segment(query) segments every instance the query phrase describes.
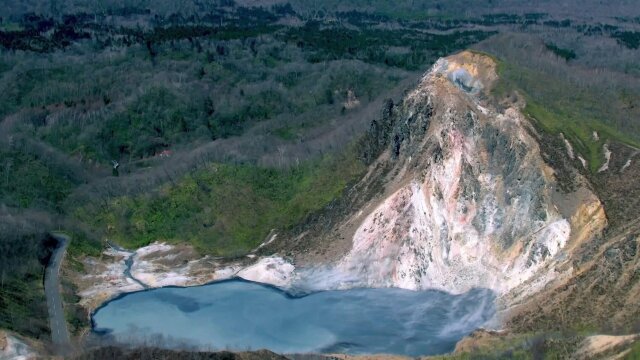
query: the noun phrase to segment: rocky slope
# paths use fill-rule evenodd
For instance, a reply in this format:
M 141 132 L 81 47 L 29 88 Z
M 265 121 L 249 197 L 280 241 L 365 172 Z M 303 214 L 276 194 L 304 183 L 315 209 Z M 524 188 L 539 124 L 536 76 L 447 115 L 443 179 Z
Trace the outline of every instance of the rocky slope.
M 85 271 L 81 273 L 68 269 L 66 274 L 76 285 L 81 304 L 89 313 L 106 301 L 114 298 L 121 294 L 166 286 L 193 286 L 234 277 L 286 287 L 291 283 L 294 266 L 279 257 L 264 257 L 258 259 L 254 256 L 228 261 L 208 256 L 202 257 L 189 245 L 173 245 L 157 242 L 134 251 L 111 248 L 105 250 L 100 258 L 84 258 L 83 263 Z
M 1 330 L 0 331 L 0 359 L 25 360 L 37 359 L 39 354 L 43 351 L 42 347 L 34 341 L 22 339 L 19 337 Z
M 564 269 L 564 274 L 557 271 L 558 265 L 566 261 L 568 252 L 579 244 L 601 232 L 607 223 L 601 202 L 587 186 L 588 182 L 575 171 L 575 188 L 569 194 L 561 190 L 553 170 L 543 160 L 536 133 L 519 109 L 520 104 L 496 104 L 489 93 L 497 79 L 495 63 L 487 57 L 467 51 L 438 61 L 399 105 L 389 104 L 382 119 L 374 122 L 363 145 L 364 155 L 371 163 L 371 172 L 356 187 L 359 194 L 373 194 L 369 200 L 351 199 L 357 206 L 330 230 L 335 234 L 328 236 L 326 231 L 304 232 L 281 247 L 294 246 L 297 241 L 312 244 L 308 251 L 294 254 L 295 263 L 300 264 L 296 285 L 317 288 L 340 288 L 356 286 L 392 286 L 413 289 L 435 288 L 459 294 L 475 287 L 489 288 L 502 295 L 513 292 L 521 296 L 535 292 L 551 279 L 570 274 L 572 269 Z M 324 252 L 316 246 L 346 248 L 346 253 L 317 256 Z M 381 178 L 384 185 L 372 191 Z
M 244 259 L 231 262 L 210 258 L 199 258 L 190 247 L 155 244 L 132 253 L 111 250 L 101 259 L 86 259 L 87 274 L 74 276 L 85 306 L 90 309 L 119 293 L 166 285 L 193 285 L 235 276 L 289 288 L 312 290 L 358 287 L 398 287 L 410 289 L 434 288 L 458 294 L 479 287 L 494 290 L 506 307 L 518 305 L 551 282 L 570 278 L 577 270 L 571 261 L 574 252 L 603 231 L 607 223 L 602 204 L 579 171 L 570 170 L 573 185 L 570 190 L 560 185 L 555 171 L 545 161 L 545 153 L 539 144 L 541 137 L 521 113 L 522 102 L 498 103 L 489 93 L 497 82 L 496 65 L 489 57 L 469 52 L 459 54 L 439 60 L 400 104 L 387 103 L 381 118 L 373 122 L 370 131 L 361 142 L 362 156 L 369 165 L 369 172 L 326 212 L 320 214 L 292 232 L 278 235 Z

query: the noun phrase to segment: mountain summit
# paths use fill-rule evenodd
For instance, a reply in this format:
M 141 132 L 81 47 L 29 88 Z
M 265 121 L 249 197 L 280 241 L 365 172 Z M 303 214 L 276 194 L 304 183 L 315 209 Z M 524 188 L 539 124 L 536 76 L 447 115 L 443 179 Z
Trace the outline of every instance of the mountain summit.
M 454 293 L 461 293 L 477 287 L 490 289 L 503 295 L 520 286 L 525 293 L 534 292 L 559 274 L 558 265 L 566 261 L 572 248 L 603 230 L 607 223 L 601 202 L 588 188 L 586 179 L 576 173 L 576 188 L 568 192 L 560 188 L 553 169 L 543 161 L 536 131 L 522 113 L 519 102 L 498 103 L 490 93 L 497 83 L 496 63 L 488 56 L 471 52 L 463 52 L 440 60 L 423 76 L 417 87 L 399 104 L 388 103 L 380 119 L 372 122 L 368 135 L 362 143 L 363 155 L 370 163 L 368 174 L 354 187 L 351 203 L 344 206 L 352 211 L 327 231 L 301 233 L 296 240 L 315 245 L 315 252 L 296 254 L 296 263 L 302 263 L 298 282 L 315 288 L 380 287 L 397 287 L 411 289 L 439 289 Z M 316 270 L 322 248 L 349 249 L 341 255 L 337 250 Z M 304 238 L 319 236 L 312 241 Z

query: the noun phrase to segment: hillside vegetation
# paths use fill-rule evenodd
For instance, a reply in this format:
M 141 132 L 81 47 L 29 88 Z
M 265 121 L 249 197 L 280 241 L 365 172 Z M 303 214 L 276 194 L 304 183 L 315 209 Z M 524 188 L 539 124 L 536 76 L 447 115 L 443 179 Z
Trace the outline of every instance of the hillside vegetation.
M 115 241 L 121 246 L 134 249 L 156 241 L 183 242 L 188 241 L 203 253 L 225 256 L 236 256 L 246 253 L 262 242 L 273 229 L 285 229 L 299 223 L 308 213 L 319 210 L 341 195 L 347 184 L 363 172 L 364 166 L 355 156 L 354 151 L 348 151 L 346 155 L 328 156 L 287 169 L 266 168 L 247 165 L 212 164 L 173 183 L 167 184 L 153 192 L 133 197 L 116 197 L 103 207 L 81 207 L 75 213 L 79 220 L 92 225 L 97 229 L 104 229 L 106 237 Z
M 7 329 L 35 338 L 46 338 L 49 331 L 47 308 L 43 286 L 43 278 L 44 268 L 51 254 L 51 247 L 56 243 L 46 233 L 43 229 L 50 225 L 47 220 L 42 214 L 26 213 L 19 215 L 0 208 L 0 271 L 0 328 Z
M 589 171 L 594 174 L 605 161 L 603 146 L 610 141 L 614 141 L 640 148 L 640 123 L 634 120 L 640 117 L 640 79 L 613 71 L 600 71 L 569 63 L 567 58 L 558 54 L 539 40 L 526 35 L 508 35 L 497 37 L 478 46 L 498 58 L 500 83 L 495 90 L 497 97 L 503 97 L 515 90 L 526 101 L 525 113 L 531 117 L 542 131 L 553 134 L 561 134 L 569 140 L 577 155 L 582 156 L 587 162 Z

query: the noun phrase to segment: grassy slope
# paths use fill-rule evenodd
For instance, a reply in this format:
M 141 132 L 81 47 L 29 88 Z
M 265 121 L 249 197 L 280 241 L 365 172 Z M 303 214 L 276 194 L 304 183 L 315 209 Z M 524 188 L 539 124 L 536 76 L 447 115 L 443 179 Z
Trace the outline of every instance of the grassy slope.
M 636 341 L 630 352 L 624 357 L 624 359 L 629 360 L 636 359 L 640 359 L 640 341 Z
M 123 246 L 133 248 L 143 246 L 157 240 L 173 242 L 190 242 L 204 253 L 229 256 L 245 253 L 263 241 L 272 229 L 285 229 L 303 220 L 307 214 L 320 209 L 339 196 L 348 183 L 364 170 L 364 166 L 356 158 L 354 152 L 350 151 L 344 156 L 326 156 L 321 160 L 305 164 L 293 169 L 281 170 L 245 165 L 213 164 L 172 184 L 166 185 L 154 193 L 135 197 L 122 197 L 114 199 L 105 208 L 79 208 L 75 215 L 81 220 L 105 231 L 108 238 L 114 240 Z
M 566 138 L 570 141 L 576 152 L 588 161 L 590 172 L 596 172 L 604 161 L 603 146 L 608 140 L 613 140 L 636 147 L 640 147 L 640 140 L 633 134 L 624 134 L 610 126 L 607 122 L 607 112 L 612 110 L 609 105 L 604 103 L 597 92 L 582 90 L 578 91 L 570 85 L 542 72 L 524 68 L 502 61 L 498 61 L 500 81 L 495 90 L 497 95 L 503 95 L 515 89 L 523 95 L 527 103 L 524 112 L 532 118 L 541 129 L 553 134 L 563 133 Z M 599 140 L 595 141 L 592 136 L 594 131 L 598 132 Z

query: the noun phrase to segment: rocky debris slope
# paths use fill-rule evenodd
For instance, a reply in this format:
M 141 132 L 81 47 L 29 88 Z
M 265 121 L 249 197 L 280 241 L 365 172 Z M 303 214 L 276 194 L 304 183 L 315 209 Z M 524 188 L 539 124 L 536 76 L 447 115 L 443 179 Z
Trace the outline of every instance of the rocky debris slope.
M 540 329 L 591 328 L 605 327 L 607 329 L 626 332 L 632 329 L 640 329 L 640 219 L 625 226 L 597 242 L 589 243 L 575 251 L 571 264 L 575 269 L 571 277 L 556 280 L 543 290 L 523 300 L 513 308 L 506 323 L 511 328 L 522 331 L 528 331 Z
M 202 257 L 190 245 L 173 245 L 157 242 L 133 251 L 111 248 L 105 250 L 100 258 L 86 257 L 84 261 L 85 274 L 75 273 L 68 274 L 77 287 L 81 305 L 90 312 L 106 301 L 114 298 L 121 294 L 166 286 L 193 286 L 236 277 L 286 287 L 289 283 L 295 267 L 278 257 L 265 257 L 257 259 L 251 257 L 229 261 L 208 256 Z
M 398 105 L 388 104 L 381 120 L 373 122 L 363 152 L 372 169 L 362 183 L 372 183 L 374 178 L 384 178 L 384 188 L 367 203 L 338 224 L 333 230 L 341 235 L 331 237 L 351 243 L 348 252 L 331 259 L 321 259 L 331 265 L 318 266 L 303 253 L 293 256 L 303 265 L 296 285 L 304 286 L 306 282 L 314 288 L 341 288 L 357 286 L 382 287 L 391 286 L 412 289 L 434 288 L 455 293 L 465 292 L 474 287 L 488 288 L 503 295 L 520 286 L 520 294 L 533 293 L 558 275 L 557 265 L 566 259 L 566 251 L 602 231 L 607 223 L 601 203 L 586 185 L 587 181 L 576 172 L 578 186 L 570 195 L 560 192 L 553 169 L 544 162 L 535 131 L 516 106 L 498 106 L 488 94 L 497 79 L 495 62 L 485 56 L 467 51 L 438 61 L 411 93 Z M 330 247 L 325 238 L 306 241 Z
M 640 338 L 640 334 L 620 335 L 582 335 L 575 332 L 521 333 L 506 331 L 490 331 L 479 328 L 458 342 L 452 355 L 444 358 L 457 359 L 477 358 L 488 359 L 527 358 L 545 358 L 583 360 L 610 359 L 635 359 L 638 351 L 634 349 Z M 425 359 L 441 358 L 443 357 L 425 357 Z
M 24 341 L 4 331 L 0 330 L 0 359 L 24 360 L 39 359 L 38 351 L 42 351 L 42 349 L 35 349 Z
M 603 161 L 608 163 L 607 169 L 600 172 L 589 173 L 578 167 L 589 178 L 591 186 L 603 203 L 606 210 L 608 225 L 604 232 L 571 248 L 567 261 L 558 269 L 569 275 L 560 277 L 532 296 L 524 297 L 514 305 L 506 322 L 507 326 L 517 331 L 524 331 L 575 328 L 603 329 L 617 333 L 637 332 L 640 327 L 640 263 L 640 188 L 637 180 L 640 175 L 639 149 L 609 140 L 608 147 L 610 154 L 603 154 Z M 560 148 L 551 146 L 554 140 L 552 135 L 546 134 L 540 143 L 545 145 L 545 153 L 551 153 Z M 598 141 L 598 134 L 594 132 L 593 140 Z M 589 217 L 583 215 L 587 225 Z
M 122 293 L 144 290 L 143 286 L 125 274 L 128 267 L 127 260 L 131 256 L 131 252 L 109 248 L 103 252 L 102 256 L 98 258 L 90 257 L 83 259 L 83 265 L 84 271 L 79 273 L 70 268 L 65 268 L 65 277 L 70 278 L 76 287 L 79 295 L 81 298 L 79 304 L 90 312 L 96 308 L 102 303 L 117 296 Z
M 575 353 L 573 357 L 575 359 L 596 359 L 601 358 L 616 359 L 620 359 L 630 353 L 629 345 L 640 339 L 640 335 L 634 334 L 636 335 L 624 335 L 620 336 L 602 335 L 595 335 L 587 337 L 580 345 L 579 349 Z

